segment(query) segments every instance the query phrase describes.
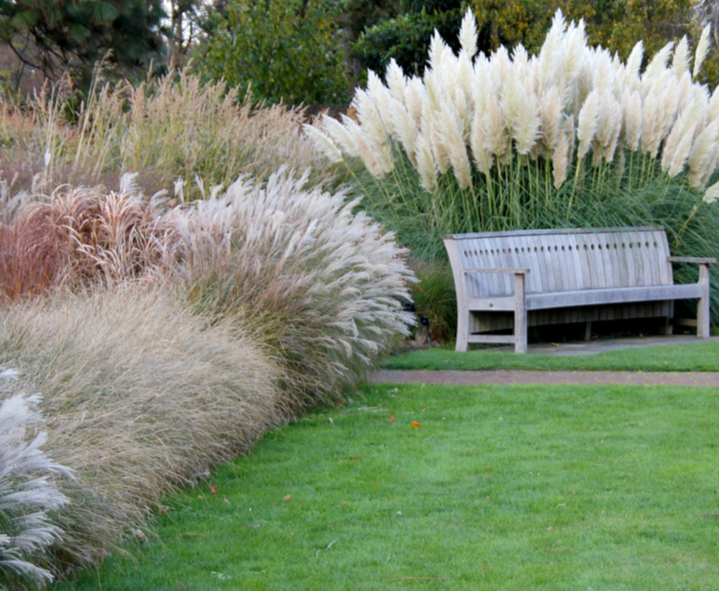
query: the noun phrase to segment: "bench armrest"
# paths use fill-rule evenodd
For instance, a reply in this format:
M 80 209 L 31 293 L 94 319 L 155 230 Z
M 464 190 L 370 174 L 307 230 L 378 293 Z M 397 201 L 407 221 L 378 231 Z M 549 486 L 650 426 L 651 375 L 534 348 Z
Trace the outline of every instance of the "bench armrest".
M 471 269 L 462 269 L 463 274 L 480 273 L 510 274 L 515 274 L 523 275 L 529 273 L 530 269 L 526 268 L 475 268 Z
M 679 263 L 702 264 L 706 264 L 708 265 L 717 263 L 717 258 L 710 258 L 688 257 L 667 257 L 669 262 Z

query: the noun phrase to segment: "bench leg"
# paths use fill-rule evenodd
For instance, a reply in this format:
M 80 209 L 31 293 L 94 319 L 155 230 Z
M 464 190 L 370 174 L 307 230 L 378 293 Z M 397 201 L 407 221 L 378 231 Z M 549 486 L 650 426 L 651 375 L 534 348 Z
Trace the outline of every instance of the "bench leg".
M 699 271 L 699 283 L 703 285 L 702 297 L 698 300 L 697 307 L 697 336 L 700 338 L 709 338 L 710 334 L 710 319 L 709 296 L 710 291 L 709 274 L 709 266 L 705 264 L 701 264 Z
M 593 322 L 589 321 L 585 323 L 585 328 L 584 341 L 589 341 L 591 338 L 592 323 Z
M 525 302 L 525 286 L 523 274 L 515 274 L 514 297 L 515 297 L 514 328 L 515 353 L 526 353 L 528 348 L 527 337 L 527 314 Z
M 468 351 L 468 342 L 470 319 L 470 312 L 460 310 L 458 314 L 456 345 L 455 350 L 458 352 L 464 352 Z

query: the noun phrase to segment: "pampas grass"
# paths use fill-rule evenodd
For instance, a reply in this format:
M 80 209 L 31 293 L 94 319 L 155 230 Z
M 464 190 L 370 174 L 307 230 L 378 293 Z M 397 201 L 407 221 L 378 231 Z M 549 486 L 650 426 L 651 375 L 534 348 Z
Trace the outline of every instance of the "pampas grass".
M 247 451 L 269 427 L 285 419 L 287 410 L 278 390 L 281 372 L 264 351 L 232 324 L 211 322 L 180 305 L 170 293 L 155 290 L 144 292 L 127 285 L 90 294 L 58 294 L 51 300 L 35 300 L 4 307 L 1 318 L 0 355 L 2 363 L 17 368 L 18 378 L 3 389 L 3 397 L 10 401 L 19 392 L 42 392 L 39 406 L 46 421 L 47 441 L 42 446 L 51 451 L 53 459 L 73 470 L 74 478 L 56 481 L 61 493 L 70 501 L 53 513 L 53 523 L 63 531 L 54 538 L 55 569 L 99 561 L 126 536 L 140 531 L 151 511 L 168 491 L 202 477 L 211 466 Z

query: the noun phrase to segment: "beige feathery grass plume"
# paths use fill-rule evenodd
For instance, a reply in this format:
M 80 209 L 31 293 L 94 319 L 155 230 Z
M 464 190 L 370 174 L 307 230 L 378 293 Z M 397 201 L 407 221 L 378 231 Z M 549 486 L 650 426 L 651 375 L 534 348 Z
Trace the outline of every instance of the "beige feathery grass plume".
M 622 128 L 623 121 L 621 104 L 615 100 L 611 93 L 607 91 L 598 125 L 598 135 L 603 147 L 603 151 L 602 155 L 606 162 L 612 162 L 614 157 L 619 138 Z
M 429 69 L 436 71 L 440 68 L 442 58 L 446 45 L 436 28 L 430 42 L 428 63 Z
M 423 106 L 426 100 L 424 96 L 426 92 L 421 79 L 417 77 L 413 77 L 408 80 L 405 90 L 405 102 L 408 112 L 416 124 L 419 124 L 422 118 Z
M 382 81 L 373 71 L 369 70 L 367 84 L 367 95 L 374 104 L 383 132 L 388 135 L 392 135 L 395 131 L 392 119 L 389 114 L 392 97 L 388 88 L 382 82 Z
M 670 167 L 682 135 L 684 128 L 684 121 L 680 119 L 676 121 L 664 143 L 660 165 L 663 171 L 667 171 Z
M 461 22 L 459 35 L 460 45 L 463 51 L 464 50 L 471 59 L 477 52 L 477 34 L 476 21 L 471 9 L 468 8 Z
M 434 162 L 440 174 L 445 174 L 451 165 L 450 157 L 443 140 L 443 131 L 440 123 L 436 118 L 438 114 L 435 114 L 435 117 L 430 118 L 427 122 L 422 124 L 422 128 L 429 130 L 428 138 Z
M 567 170 L 571 155 L 570 150 L 570 146 L 567 133 L 561 133 L 558 138 L 556 145 L 552 153 L 552 170 L 554 185 L 555 189 L 559 189 L 565 181 L 567 176 Z
M 545 147 L 549 152 L 553 152 L 556 146 L 559 137 L 562 108 L 562 103 L 559 89 L 556 85 L 552 85 L 544 94 L 540 99 L 539 110 L 541 121 L 541 131 Z
M 597 131 L 599 112 L 600 93 L 595 89 L 589 94 L 582 107 L 579 113 L 577 134 L 579 142 L 579 147 L 577 156 L 580 161 L 588 152 L 591 146 Z
M 692 145 L 694 133 L 694 128 L 692 128 L 682 136 L 677 145 L 670 163 L 668 174 L 673 178 L 683 171 L 686 162 L 690 153 Z
M 510 148 L 510 137 L 507 131 L 502 110 L 496 96 L 492 93 L 488 98 L 487 107 L 483 115 L 484 146 L 489 153 L 494 155 L 498 161 L 502 160 Z
M 338 146 L 342 151 L 351 157 L 359 157 L 359 149 L 355 140 L 350 132 L 346 121 L 350 118 L 343 114 L 342 118 L 344 125 L 334 118 L 326 115 L 322 119 L 321 124 L 324 130 Z
M 504 46 L 500 46 L 490 57 L 490 64 L 494 74 L 497 78 L 498 86 L 500 88 L 505 84 L 505 80 L 512 70 L 512 65 L 508 51 Z
M 519 113 L 519 117 L 515 121 L 512 129 L 512 133 L 515 143 L 517 154 L 524 155 L 530 152 L 537 142 L 541 135 L 540 131 L 541 121 L 539 114 L 540 107 L 536 95 L 527 93 L 522 95 L 522 108 Z
M 343 160 L 342 154 L 331 138 L 321 131 L 318 128 L 308 124 L 304 124 L 303 127 L 305 133 L 312 139 L 322 152 L 331 162 L 336 163 L 342 162 Z
M 473 94 L 474 80 L 474 74 L 472 64 L 469 56 L 463 52 L 457 57 L 456 81 L 448 81 L 455 90 L 453 98 L 455 106 L 469 127 L 469 121 L 471 117 L 471 103 Z
M 652 92 L 647 95 L 643 101 L 642 124 L 641 148 L 644 153 L 655 156 L 659 148 L 659 145 L 662 139 L 660 117 L 662 113 L 663 102 L 661 97 Z
M 674 52 L 671 69 L 677 77 L 683 76 L 685 72 L 689 72 L 689 48 L 687 36 L 684 36 L 677 45 Z
M 405 89 L 407 81 L 403 71 L 392 57 L 386 71 L 385 76 L 391 97 L 396 100 L 403 103 L 405 100 Z
M 380 178 L 384 176 L 384 171 L 371 145 L 360 126 L 353 120 L 348 118 L 345 122 L 345 127 L 347 125 L 357 147 L 360 156 L 368 171 L 375 177 Z
M 622 98 L 623 124 L 623 142 L 626 147 L 633 151 L 638 150 L 642 131 L 642 106 L 640 93 L 636 90 L 632 91 L 627 87 L 625 87 Z
M 614 79 L 616 74 L 611 55 L 608 51 L 597 48 L 596 57 L 594 63 L 594 86 L 599 92 L 603 94 L 608 90 L 613 90 L 614 84 Z
M 706 25 L 703 30 L 695 52 L 693 71 L 692 76 L 695 81 L 698 76 L 702 66 L 710 47 L 710 39 L 711 25 Z
M 719 138 L 719 121 L 711 121 L 699 134 L 695 140 L 688 158 L 687 163 L 689 170 L 689 174 L 688 179 L 691 186 L 698 188 L 704 185 L 703 180 L 711 175 L 714 170 L 709 170 L 715 152 L 718 148 L 717 141 Z
M 711 204 L 715 202 L 719 199 L 719 181 L 709 187 L 706 191 L 703 197 L 702 201 L 707 204 Z
M 444 107 L 438 116 L 438 128 L 440 132 L 443 145 L 448 157 L 459 185 L 463 189 L 469 188 L 471 181 L 471 167 L 467 153 L 463 130 L 464 124 L 460 117 L 459 113 L 452 107 L 451 103 L 445 103 Z
M 375 101 L 368 91 L 357 90 L 352 103 L 362 128 L 363 141 L 354 133 L 353 133 L 363 160 L 367 163 L 373 159 L 379 166 L 382 176 L 391 172 L 395 168 L 388 142 L 387 132 Z M 373 152 L 372 158 L 367 154 L 368 149 Z M 377 95 L 381 97 L 384 93 L 380 89 Z M 386 91 L 380 81 L 379 85 Z
M 580 20 L 578 24 L 571 23 L 566 32 L 564 44 L 561 55 L 562 62 L 563 78 L 568 81 L 573 80 L 581 68 L 586 51 L 586 34 L 584 21 Z
M 485 147 L 486 143 L 484 135 L 484 128 L 482 114 L 479 110 L 475 110 L 470 133 L 470 145 L 472 150 L 473 158 L 478 168 L 485 176 L 489 176 L 489 172 L 492 166 L 492 156 Z
M 708 117 L 710 121 L 719 119 L 719 87 L 714 89 L 710 98 L 708 108 Z
M 436 169 L 432 154 L 432 150 L 429 142 L 426 136 L 421 132 L 417 138 L 415 144 L 415 151 L 417 163 L 417 170 L 419 174 L 422 187 L 430 194 L 436 189 Z
M 661 50 L 655 54 L 642 75 L 642 85 L 643 89 L 660 76 L 660 75 L 666 68 L 667 63 L 675 43 L 669 41 Z
M 416 167 L 415 146 L 415 142 L 420 129 L 409 114 L 405 106 L 398 101 L 393 100 L 391 106 L 390 115 L 394 121 L 396 133 L 411 163 Z
M 562 65 L 562 56 L 561 52 L 566 28 L 566 23 L 560 9 L 558 9 L 553 18 L 551 27 L 546 36 L 537 58 L 539 91 L 543 91 L 552 84 L 556 84 L 557 71 L 561 69 Z
M 640 89 L 640 70 L 644 53 L 643 41 L 640 41 L 635 44 L 626 63 L 626 81 L 631 90 L 635 91 Z

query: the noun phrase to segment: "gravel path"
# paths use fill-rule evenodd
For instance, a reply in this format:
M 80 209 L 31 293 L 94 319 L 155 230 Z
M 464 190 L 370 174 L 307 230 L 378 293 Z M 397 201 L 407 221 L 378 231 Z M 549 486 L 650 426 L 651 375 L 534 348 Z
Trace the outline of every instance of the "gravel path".
M 380 370 L 370 378 L 373 383 L 418 383 L 453 385 L 478 385 L 482 384 L 503 385 L 553 384 L 604 385 L 612 384 L 629 385 L 661 385 L 719 387 L 719 372 L 627 372 L 605 371 L 545 371 L 499 370 L 487 371 L 427 370 Z

